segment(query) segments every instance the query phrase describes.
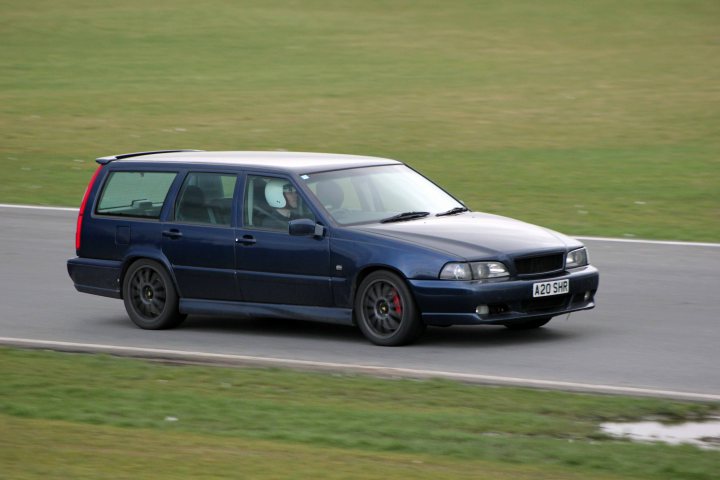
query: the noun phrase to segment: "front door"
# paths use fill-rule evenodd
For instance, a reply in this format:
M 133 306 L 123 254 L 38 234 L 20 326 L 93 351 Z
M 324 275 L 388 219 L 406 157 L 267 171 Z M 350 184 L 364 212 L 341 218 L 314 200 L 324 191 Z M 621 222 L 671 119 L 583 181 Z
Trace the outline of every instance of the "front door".
M 320 238 L 312 237 L 290 236 L 288 232 L 288 223 L 291 219 L 308 218 L 315 220 L 315 216 L 293 182 L 287 178 L 259 175 L 248 175 L 245 184 L 241 224 L 236 233 L 236 256 L 237 276 L 243 300 L 249 302 L 294 305 L 332 306 L 329 261 L 329 240 L 326 235 Z

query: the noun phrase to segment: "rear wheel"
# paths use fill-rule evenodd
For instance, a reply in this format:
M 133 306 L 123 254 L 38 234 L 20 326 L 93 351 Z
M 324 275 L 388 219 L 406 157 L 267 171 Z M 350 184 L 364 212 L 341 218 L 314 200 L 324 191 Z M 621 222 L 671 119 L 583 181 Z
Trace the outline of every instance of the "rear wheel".
M 126 273 L 123 283 L 123 296 L 125 307 L 130 318 L 138 327 L 152 330 L 173 328 L 178 325 L 185 319 L 185 315 L 180 314 L 178 308 L 178 296 L 170 276 L 161 264 L 152 260 L 142 259 L 133 263 Z
M 534 319 L 519 323 L 512 323 L 504 325 L 509 329 L 514 330 L 527 330 L 536 329 L 541 327 L 548 323 L 553 317 L 541 317 L 543 318 Z
M 425 326 L 422 321 L 409 289 L 401 277 L 391 272 L 385 271 L 376 271 L 367 276 L 360 285 L 356 294 L 354 310 L 356 321 L 363 334 L 374 344 L 384 346 L 397 346 L 409 343 L 417 339 L 425 331 Z

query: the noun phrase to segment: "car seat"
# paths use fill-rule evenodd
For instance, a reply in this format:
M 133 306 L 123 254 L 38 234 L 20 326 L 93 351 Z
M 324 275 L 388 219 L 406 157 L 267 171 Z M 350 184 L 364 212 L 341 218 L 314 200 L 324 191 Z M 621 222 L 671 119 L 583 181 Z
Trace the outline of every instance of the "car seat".
M 205 196 L 202 190 L 196 186 L 187 186 L 184 192 L 179 203 L 176 219 L 196 223 L 214 223 L 211 218 L 210 212 L 205 202 Z
M 323 205 L 328 210 L 336 210 L 342 207 L 344 199 L 344 192 L 338 183 L 334 181 L 318 182 L 317 189 L 317 196 Z

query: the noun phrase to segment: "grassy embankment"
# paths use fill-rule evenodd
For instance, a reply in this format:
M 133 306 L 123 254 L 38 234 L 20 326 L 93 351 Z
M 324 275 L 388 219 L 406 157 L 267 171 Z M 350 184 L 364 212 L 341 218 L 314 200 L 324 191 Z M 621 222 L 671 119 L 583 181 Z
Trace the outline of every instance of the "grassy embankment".
M 65 2 L 0 0 L 0 133 L 1 202 L 77 206 L 98 155 L 162 148 L 240 149 L 325 151 L 389 156 L 408 162 L 434 178 L 473 208 L 517 217 L 570 233 L 720 241 L 720 42 L 718 35 L 720 4 L 715 0 L 577 2 L 572 0 L 467 2 L 401 1 L 187 1 Z
M 0 462 L 3 478 L 21 479 L 50 478 L 286 478 L 536 478 L 575 479 L 646 478 L 650 479 L 715 478 L 720 453 L 691 447 L 633 443 L 611 439 L 600 433 L 598 425 L 603 421 L 650 417 L 672 420 L 703 417 L 718 411 L 719 405 L 475 386 L 446 381 L 384 380 L 358 376 L 329 375 L 275 370 L 179 366 L 100 356 L 0 349 Z

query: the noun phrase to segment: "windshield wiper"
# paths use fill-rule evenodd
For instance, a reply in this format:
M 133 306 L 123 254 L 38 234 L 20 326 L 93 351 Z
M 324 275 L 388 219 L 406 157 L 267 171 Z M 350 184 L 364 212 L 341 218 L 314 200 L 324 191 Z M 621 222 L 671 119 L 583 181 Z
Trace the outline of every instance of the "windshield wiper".
M 395 222 L 414 219 L 417 218 L 421 218 L 429 215 L 429 212 L 417 211 L 410 211 L 409 212 L 405 212 L 380 220 L 380 223 L 386 223 Z
M 438 213 L 437 212 L 436 216 L 444 216 L 456 214 L 464 212 L 469 211 L 469 209 L 465 207 L 455 207 L 451 209 L 444 212 Z

